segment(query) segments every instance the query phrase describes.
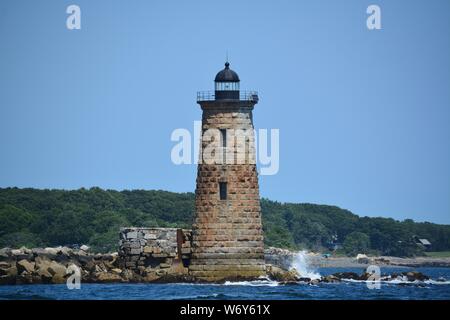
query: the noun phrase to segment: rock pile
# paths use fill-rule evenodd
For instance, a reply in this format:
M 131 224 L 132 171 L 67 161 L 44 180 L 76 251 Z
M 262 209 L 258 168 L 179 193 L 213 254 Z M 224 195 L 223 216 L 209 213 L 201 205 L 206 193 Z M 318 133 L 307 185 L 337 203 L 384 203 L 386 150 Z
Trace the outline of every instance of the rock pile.
M 141 282 L 161 282 L 192 281 L 186 273 L 187 269 L 181 264 L 173 264 L 167 267 L 162 263 L 152 266 L 139 266 L 135 268 L 125 268 L 124 263 L 118 253 L 98 254 L 89 253 L 82 250 L 75 250 L 65 247 L 56 248 L 12 249 L 8 248 L 0 249 L 0 284 L 64 284 L 70 276 L 74 274 L 74 266 L 80 271 L 81 283 Z
M 23 247 L 19 249 L 12 249 L 8 248 L 0 249 L 0 284 L 19 284 L 50 283 L 54 284 L 61 283 L 65 283 L 67 278 L 74 272 L 67 271 L 69 266 L 74 265 L 79 268 L 82 281 L 89 282 L 101 282 L 123 280 L 112 271 L 117 267 L 117 253 L 107 254 L 91 254 L 83 250 L 74 250 L 66 247 L 50 248 L 40 248 L 28 249 Z
M 389 275 L 386 274 L 381 276 L 379 280 L 382 281 L 395 281 L 393 280 L 401 281 L 407 283 L 418 282 L 422 282 L 430 279 L 429 277 L 420 272 L 416 271 L 409 271 L 407 272 L 403 272 L 399 274 L 394 273 Z M 320 279 L 320 282 L 330 283 L 334 283 L 348 280 L 365 281 L 371 281 L 371 274 L 365 272 L 360 275 L 356 273 L 352 272 L 339 272 L 331 275 L 325 276 Z
M 301 283 L 313 285 L 316 285 L 320 283 L 337 283 L 350 280 L 357 281 L 372 281 L 371 274 L 364 272 L 361 275 L 354 272 L 340 272 L 325 276 L 323 276 L 319 279 L 313 279 L 302 277 L 293 270 L 289 271 L 284 270 L 276 266 L 266 265 L 267 274 L 270 279 L 277 281 L 281 284 L 296 284 Z M 400 281 L 401 284 L 419 284 L 431 279 L 426 275 L 417 271 L 409 271 L 398 274 L 394 273 L 389 275 L 387 274 L 381 276 L 379 280 L 384 282 L 389 281 Z M 446 279 L 439 279 L 436 281 L 446 281 Z
M 189 262 L 190 249 L 189 244 L 190 233 L 186 229 L 182 236 L 185 240 L 184 247 L 182 241 L 176 241 L 178 233 L 180 239 L 180 232 L 175 229 L 145 229 L 127 228 L 122 230 L 120 253 L 96 254 L 88 252 L 88 247 L 81 247 L 85 250 L 76 250 L 65 247 L 26 249 L 28 248 L 12 249 L 8 248 L 0 249 L 0 284 L 38 284 L 42 283 L 55 284 L 65 283 L 73 273 L 73 265 L 80 271 L 81 283 L 136 282 L 199 282 L 189 274 L 186 266 Z M 277 249 L 271 248 L 267 253 L 268 261 L 275 264 L 265 264 L 265 273 L 269 279 L 277 281 L 281 284 L 303 284 L 335 283 L 349 280 L 368 281 L 370 274 L 366 273 L 359 274 L 352 272 L 341 272 L 315 279 L 302 277 L 294 271 L 284 267 L 289 256 Z M 381 281 L 398 281 L 402 284 L 416 284 L 431 279 L 417 270 L 381 276 Z M 177 253 L 181 246 L 181 262 Z M 277 251 L 280 257 L 276 257 Z

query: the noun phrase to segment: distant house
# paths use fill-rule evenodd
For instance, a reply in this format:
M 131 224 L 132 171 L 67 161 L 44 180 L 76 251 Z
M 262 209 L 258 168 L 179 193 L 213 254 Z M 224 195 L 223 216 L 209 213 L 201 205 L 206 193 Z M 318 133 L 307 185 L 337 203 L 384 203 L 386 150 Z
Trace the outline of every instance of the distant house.
M 428 239 L 422 238 L 420 238 L 416 236 L 414 239 L 417 245 L 423 247 L 424 249 L 428 249 L 430 248 L 432 244 L 431 243 Z

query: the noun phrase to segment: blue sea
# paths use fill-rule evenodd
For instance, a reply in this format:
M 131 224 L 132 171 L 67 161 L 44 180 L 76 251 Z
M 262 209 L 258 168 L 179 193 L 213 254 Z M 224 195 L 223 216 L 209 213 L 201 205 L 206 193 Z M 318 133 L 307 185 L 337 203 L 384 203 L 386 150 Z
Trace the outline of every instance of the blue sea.
M 251 299 L 286 300 L 290 299 L 299 300 L 313 300 L 330 299 L 335 300 L 374 299 L 395 300 L 399 299 L 430 300 L 450 300 L 450 268 L 414 268 L 434 279 L 441 278 L 441 282 L 433 281 L 410 283 L 399 282 L 395 283 L 380 283 L 380 289 L 369 289 L 365 282 L 349 281 L 334 284 L 328 283 L 323 283 L 316 285 L 299 284 L 289 285 L 280 285 L 276 282 L 264 280 L 249 282 L 240 282 L 220 284 L 107 284 L 82 284 L 80 289 L 69 290 L 66 285 L 26 285 L 0 286 L 0 299 L 40 299 L 73 300 L 83 299 L 94 300 L 115 300 L 175 299 Z M 317 270 L 322 276 L 337 272 L 348 271 L 363 273 L 363 268 L 322 268 Z M 414 270 L 407 268 L 382 268 L 382 273 L 395 273 Z M 442 277 L 447 280 L 442 282 Z

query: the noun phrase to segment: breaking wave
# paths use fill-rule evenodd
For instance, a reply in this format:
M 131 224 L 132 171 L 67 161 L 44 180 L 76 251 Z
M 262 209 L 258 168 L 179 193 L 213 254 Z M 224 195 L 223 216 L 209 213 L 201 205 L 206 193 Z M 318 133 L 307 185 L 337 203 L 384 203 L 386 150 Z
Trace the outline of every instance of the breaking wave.
M 295 269 L 299 274 L 301 277 L 305 278 L 309 278 L 313 280 L 320 279 L 321 279 L 321 275 L 313 268 L 311 266 L 310 259 L 306 251 L 300 251 L 295 254 L 290 269 L 293 270 Z
M 275 287 L 273 286 L 277 286 L 280 284 L 276 281 L 270 280 L 270 279 L 266 277 L 262 277 L 258 280 L 248 281 L 237 281 L 235 282 L 231 281 L 227 281 L 222 285 L 229 286 L 270 286 Z

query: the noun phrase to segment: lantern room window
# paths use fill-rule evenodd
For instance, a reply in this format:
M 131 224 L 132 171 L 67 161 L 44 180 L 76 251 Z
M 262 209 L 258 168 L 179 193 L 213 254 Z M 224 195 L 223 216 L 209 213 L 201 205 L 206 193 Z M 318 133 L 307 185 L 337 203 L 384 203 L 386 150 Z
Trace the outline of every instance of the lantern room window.
M 239 91 L 239 82 L 215 82 L 215 91 Z

